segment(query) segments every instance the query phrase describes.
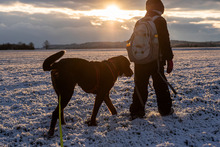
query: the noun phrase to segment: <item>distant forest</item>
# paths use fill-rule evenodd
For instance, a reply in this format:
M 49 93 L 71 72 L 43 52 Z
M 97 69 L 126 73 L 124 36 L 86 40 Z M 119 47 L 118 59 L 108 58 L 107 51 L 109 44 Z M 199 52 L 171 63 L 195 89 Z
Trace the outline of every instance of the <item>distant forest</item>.
M 90 42 L 79 44 L 61 44 L 63 45 L 59 44 L 54 45 L 50 44 L 47 49 L 92 49 L 115 48 L 125 48 L 126 46 L 126 41 L 123 42 Z M 171 40 L 171 46 L 174 47 L 220 47 L 220 41 L 212 42 L 193 42 L 185 41 Z
M 183 41 L 175 40 L 171 40 L 171 46 L 174 47 L 220 47 L 220 41 L 216 41 L 202 42 L 197 42 Z
M 72 43 L 74 44 L 50 44 L 50 43 L 47 39 L 43 44 L 42 48 L 45 49 L 95 49 L 114 48 L 125 48 L 126 46 L 126 41 L 120 42 L 88 42 L 80 44 Z M 213 41 L 207 42 L 191 42 L 187 41 L 171 40 L 171 46 L 174 47 L 178 48 L 179 47 L 220 47 L 220 41 L 211 42 Z M 33 43 L 26 44 L 21 42 L 17 43 L 19 44 L 14 44 L 8 43 L 4 44 L 0 44 L 0 50 L 34 50 L 35 48 Z
M 34 50 L 35 48 L 33 43 L 32 42 L 28 44 L 22 43 L 21 42 L 17 44 L 5 43 L 7 44 L 0 44 L 0 50 Z

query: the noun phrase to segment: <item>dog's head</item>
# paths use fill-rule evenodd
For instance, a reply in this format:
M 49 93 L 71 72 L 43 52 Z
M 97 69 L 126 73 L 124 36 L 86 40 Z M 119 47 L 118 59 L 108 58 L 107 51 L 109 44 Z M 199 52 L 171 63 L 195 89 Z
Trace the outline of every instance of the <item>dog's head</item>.
M 110 59 L 109 60 L 113 62 L 117 68 L 117 69 L 119 72 L 119 76 L 126 75 L 124 76 L 131 77 L 133 74 L 133 72 L 131 68 L 130 69 L 130 64 L 129 60 L 125 57 L 121 55 L 121 56 L 114 57 Z

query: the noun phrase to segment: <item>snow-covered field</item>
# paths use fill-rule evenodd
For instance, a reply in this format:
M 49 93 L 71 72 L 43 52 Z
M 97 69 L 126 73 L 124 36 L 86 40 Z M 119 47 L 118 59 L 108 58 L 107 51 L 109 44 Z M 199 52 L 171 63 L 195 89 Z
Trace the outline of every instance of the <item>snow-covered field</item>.
M 175 65 L 173 73 L 166 77 L 179 93 L 176 97 L 172 94 L 175 113 L 171 116 L 161 117 L 157 111 L 157 107 L 155 93 L 149 87 L 149 98 L 146 107 L 146 115 L 144 119 L 129 120 L 129 107 L 131 102 L 134 84 L 133 78 L 120 77 L 111 91 L 110 96 L 118 112 L 118 116 L 111 116 L 105 104 L 103 103 L 97 117 L 98 123 L 98 127 L 88 127 L 84 122 L 90 118 L 94 101 L 94 95 L 85 93 L 77 86 L 74 94 L 69 104 L 65 110 L 66 125 L 62 127 L 63 131 L 64 146 L 124 146 L 128 147 L 132 146 L 136 147 L 143 146 L 178 146 L 176 147 L 189 146 L 197 147 L 204 146 L 220 146 L 220 49 L 212 50 L 189 50 L 184 50 L 174 49 L 175 56 L 174 61 Z M 43 51 L 0 51 L 0 146 L 59 146 L 60 144 L 58 124 L 57 126 L 54 137 L 48 139 L 46 135 L 51 121 L 51 114 L 57 104 L 57 98 L 51 84 L 50 73 L 42 71 L 42 63 L 45 58 L 58 51 L 57 50 Z M 127 55 L 125 50 L 118 50 L 67 50 L 65 57 L 75 57 L 100 61 L 118 55 Z

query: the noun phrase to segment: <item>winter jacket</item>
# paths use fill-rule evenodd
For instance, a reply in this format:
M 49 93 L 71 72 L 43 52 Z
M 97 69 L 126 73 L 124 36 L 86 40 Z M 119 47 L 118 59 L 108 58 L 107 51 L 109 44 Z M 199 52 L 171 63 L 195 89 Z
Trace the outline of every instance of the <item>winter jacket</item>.
M 170 43 L 169 33 L 167 27 L 167 23 L 165 19 L 161 16 L 162 17 L 157 18 L 154 22 L 157 29 L 159 44 L 159 48 L 160 52 L 162 55 L 162 62 L 165 66 L 165 61 L 168 60 L 172 60 L 173 58 L 173 54 Z M 151 11 L 146 14 L 146 16 L 154 17 L 152 16 L 158 15 L 156 14 L 158 13 L 154 12 Z

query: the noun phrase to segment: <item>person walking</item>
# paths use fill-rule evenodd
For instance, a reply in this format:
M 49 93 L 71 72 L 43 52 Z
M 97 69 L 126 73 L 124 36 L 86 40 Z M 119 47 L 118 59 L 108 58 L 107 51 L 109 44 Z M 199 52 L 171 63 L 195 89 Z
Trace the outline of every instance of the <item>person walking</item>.
M 161 0 L 147 0 L 146 3 L 146 8 L 147 12 L 145 16 L 146 17 L 154 17 L 155 15 L 159 15 L 159 17 L 154 20 L 154 23 L 156 27 L 158 35 L 159 46 L 160 56 L 159 64 L 155 61 L 145 64 L 136 64 L 136 62 L 134 66 L 135 80 L 135 84 L 134 91 L 132 99 L 132 103 L 130 106 L 130 115 L 132 120 L 136 118 L 143 118 L 145 114 L 145 104 L 147 100 L 148 96 L 148 87 L 150 75 L 152 78 L 153 82 L 153 86 L 156 94 L 158 110 L 161 116 L 164 116 L 171 115 L 174 111 L 172 107 L 172 101 L 167 83 L 166 82 L 166 78 L 164 74 L 164 67 L 167 62 L 167 73 L 171 73 L 173 69 L 173 62 L 172 60 L 174 55 L 173 54 L 170 44 L 169 33 L 167 27 L 167 23 L 165 19 L 161 16 L 164 12 L 164 6 Z

